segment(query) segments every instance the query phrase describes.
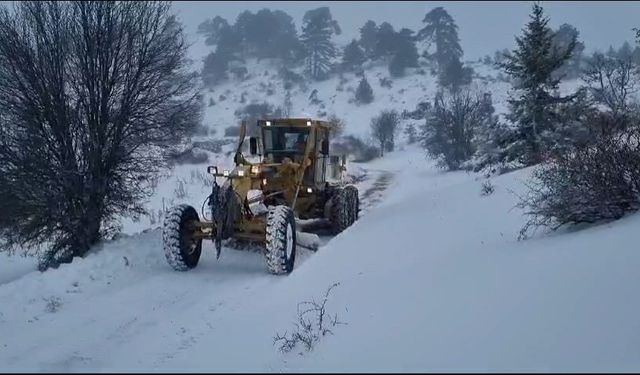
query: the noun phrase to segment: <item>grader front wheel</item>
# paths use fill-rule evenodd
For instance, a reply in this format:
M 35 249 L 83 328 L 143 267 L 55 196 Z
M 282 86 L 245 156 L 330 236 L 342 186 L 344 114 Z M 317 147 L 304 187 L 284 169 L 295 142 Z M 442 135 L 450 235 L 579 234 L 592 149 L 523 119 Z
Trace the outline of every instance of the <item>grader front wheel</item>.
M 164 250 L 167 261 L 175 271 L 186 271 L 196 267 L 200 258 L 202 247 L 202 239 L 194 236 L 197 229 L 193 224 L 197 223 L 199 219 L 197 212 L 192 206 L 186 205 L 179 205 L 170 210 L 165 217 L 163 233 L 163 242 Z
M 293 270 L 296 252 L 296 234 L 295 217 L 293 212 L 288 206 L 278 205 L 280 206 L 269 207 L 267 215 L 266 232 L 266 244 L 265 242 L 267 267 L 270 273 L 275 274 L 288 274 Z

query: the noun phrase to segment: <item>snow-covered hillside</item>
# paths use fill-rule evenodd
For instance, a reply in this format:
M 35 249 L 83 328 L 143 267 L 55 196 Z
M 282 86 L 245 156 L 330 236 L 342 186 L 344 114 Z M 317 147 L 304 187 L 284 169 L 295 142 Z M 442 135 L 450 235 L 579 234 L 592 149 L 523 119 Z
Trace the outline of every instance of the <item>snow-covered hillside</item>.
M 639 304 L 634 297 L 639 280 L 640 255 L 633 241 L 640 217 L 635 215 L 615 223 L 575 232 L 544 235 L 519 243 L 515 238 L 525 218 L 513 207 L 529 169 L 494 178 L 495 193 L 481 197 L 481 181 L 465 172 L 443 173 L 425 160 L 421 150 L 409 147 L 363 166 L 370 177 L 359 186 L 365 209 L 359 221 L 315 253 L 302 251 L 293 273 L 286 277 L 267 275 L 261 254 L 226 249 L 217 262 L 211 244 L 206 244 L 200 266 L 187 273 L 174 272 L 166 263 L 161 248 L 161 231 L 155 230 L 110 242 L 86 257 L 45 273 L 30 272 L 20 276 L 0 280 L 0 368 L 4 371 L 513 371 L 634 371 L 640 368 Z M 327 313 L 344 323 L 336 326 L 309 353 L 300 347 L 283 355 L 273 343 L 274 335 L 293 330 L 298 302 L 319 299 L 333 283 L 338 283 L 327 300 Z

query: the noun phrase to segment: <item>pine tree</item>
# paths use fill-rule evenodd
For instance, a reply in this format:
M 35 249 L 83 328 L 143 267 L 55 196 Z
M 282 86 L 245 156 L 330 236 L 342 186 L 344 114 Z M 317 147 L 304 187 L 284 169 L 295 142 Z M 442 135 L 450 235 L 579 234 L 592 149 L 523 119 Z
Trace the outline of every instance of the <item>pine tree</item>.
M 230 27 L 226 19 L 219 16 L 217 16 L 212 19 L 208 19 L 199 25 L 198 24 L 197 32 L 205 35 L 205 45 L 214 45 L 218 43 L 222 30 L 228 29 Z
M 459 43 L 459 39 L 457 30 L 458 28 L 453 19 L 443 7 L 437 7 L 426 14 L 423 20 L 426 26 L 418 32 L 416 39 L 430 43 L 435 43 L 435 52 L 430 55 L 425 49 L 424 56 L 435 60 L 439 67 L 446 65 L 454 58 L 459 60 L 463 54 L 462 48 Z
M 640 46 L 636 46 L 633 51 L 632 56 L 632 60 L 634 64 L 640 66 Z
M 330 41 L 333 34 L 339 35 L 341 31 L 336 21 L 332 19 L 330 11 L 328 7 L 322 7 L 305 12 L 303 22 L 301 40 L 306 52 L 306 73 L 313 79 L 319 80 L 326 78 L 331 68 L 332 60 L 336 55 L 336 50 L 334 44 Z
M 508 150 L 507 146 L 509 138 L 513 133 L 505 124 L 500 122 L 493 105 L 491 93 L 485 93 L 482 98 L 479 107 L 480 124 L 475 129 L 473 142 L 476 148 L 476 150 L 470 161 L 462 165 L 466 169 L 470 169 L 476 172 L 481 170 L 485 170 L 490 174 L 503 171 L 498 169 L 509 168 L 500 164 L 505 158 L 505 154 Z
M 398 32 L 395 37 L 396 41 L 393 43 L 394 47 L 394 54 L 389 66 L 389 71 L 392 76 L 397 77 L 403 76 L 406 68 L 411 67 L 418 67 L 418 52 L 413 39 L 413 31 L 405 28 Z
M 374 52 L 376 47 L 377 39 L 378 27 L 374 21 L 368 20 L 360 30 L 360 37 L 359 42 L 360 46 L 364 49 L 365 56 L 369 58 L 373 57 Z
M 372 57 L 375 59 L 384 58 L 382 57 L 392 56 L 395 51 L 396 47 L 397 38 L 397 34 L 392 25 L 387 22 L 383 22 L 378 28 L 376 35 L 376 42 Z
M 350 71 L 357 70 L 361 68 L 366 59 L 365 53 L 356 40 L 355 39 L 345 47 L 343 54 L 342 65 L 346 71 Z
M 438 77 L 438 82 L 441 87 L 454 91 L 459 90 L 462 86 L 470 84 L 472 80 L 473 70 L 471 67 L 464 67 L 462 62 L 458 59 L 453 57 L 450 62 L 441 67 Z
M 562 97 L 554 96 L 553 93 L 558 90 L 559 79 L 553 77 L 553 73 L 565 63 L 572 55 L 576 42 L 574 38 L 563 52 L 553 48 L 553 32 L 548 25 L 549 19 L 543 15 L 543 9 L 539 4 L 535 3 L 528 23 L 521 37 L 516 37 L 517 48 L 511 53 L 507 55 L 505 61 L 499 65 L 512 78 L 517 95 L 509 99 L 510 109 L 509 120 L 516 124 L 518 129 L 518 140 L 515 149 L 518 155 L 512 155 L 525 165 L 530 165 L 539 162 L 545 149 L 552 146 L 554 129 L 559 120 L 557 110 L 558 104 L 573 100 L 574 96 Z
M 632 58 L 633 54 L 633 50 L 630 45 L 629 42 L 625 41 L 617 52 L 617 58 L 621 59 L 622 60 L 627 60 Z
M 203 83 L 207 86 L 213 86 L 219 82 L 227 77 L 226 73 L 229 65 L 229 57 L 225 55 L 216 52 L 212 52 L 205 58 L 202 71 L 202 75 Z
M 562 79 L 564 78 L 569 79 L 577 78 L 580 74 L 582 69 L 583 52 L 585 48 L 584 43 L 578 41 L 579 36 L 579 32 L 574 26 L 567 24 L 563 24 L 554 32 L 553 39 L 553 47 L 557 49 L 558 53 L 564 51 L 572 45 L 572 41 L 576 41 L 572 55 L 555 73 L 557 78 Z
M 374 97 L 373 95 L 373 91 L 370 85 L 364 75 L 359 84 L 355 94 L 356 101 L 360 104 L 368 104 L 372 102 Z

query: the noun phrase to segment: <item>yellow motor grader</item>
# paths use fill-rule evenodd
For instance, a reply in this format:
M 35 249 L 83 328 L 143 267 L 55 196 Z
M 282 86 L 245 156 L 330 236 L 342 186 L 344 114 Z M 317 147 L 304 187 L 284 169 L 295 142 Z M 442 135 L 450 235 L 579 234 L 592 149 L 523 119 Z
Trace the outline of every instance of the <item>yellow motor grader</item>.
M 163 235 L 164 249 L 167 261 L 175 270 L 186 271 L 197 266 L 201 253 L 203 239 L 213 240 L 219 257 L 223 240 L 232 238 L 263 243 L 268 271 L 274 274 L 289 274 L 293 269 L 296 253 L 296 219 L 323 219 L 329 223 L 333 233 L 340 233 L 358 219 L 359 199 L 357 187 L 338 181 L 326 181 L 329 157 L 329 133 L 332 127 L 330 122 L 304 118 L 258 120 L 259 137 L 249 137 L 250 154 L 256 161 L 252 163 L 242 153 L 246 132 L 245 122 L 241 126 L 238 146 L 234 158 L 234 170 L 219 170 L 215 165 L 207 168 L 213 179 L 212 191 L 203 204 L 200 218 L 195 208 L 188 205 L 179 205 L 171 209 L 165 216 Z M 217 178 L 225 179 L 221 186 L 217 182 Z

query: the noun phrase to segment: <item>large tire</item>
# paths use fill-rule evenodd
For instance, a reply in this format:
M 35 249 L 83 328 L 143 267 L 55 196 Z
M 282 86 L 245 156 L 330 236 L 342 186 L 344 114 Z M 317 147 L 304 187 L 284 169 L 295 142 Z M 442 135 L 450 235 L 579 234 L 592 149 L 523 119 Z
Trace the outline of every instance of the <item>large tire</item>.
M 296 230 L 295 217 L 293 211 L 288 207 L 283 205 L 268 207 L 266 227 L 266 260 L 268 271 L 273 274 L 281 275 L 290 273 L 293 269 L 295 261 L 296 249 Z
M 344 188 L 338 187 L 331 198 L 332 202 L 331 203 L 330 220 L 332 228 L 334 234 L 339 234 L 351 225 L 351 210 L 349 206 L 348 192 Z
M 356 187 L 352 185 L 349 185 L 344 188 L 347 193 L 347 198 L 350 210 L 350 226 L 359 218 L 359 193 Z
M 172 268 L 177 271 L 186 271 L 196 267 L 201 256 L 202 244 L 202 239 L 196 239 L 190 238 L 193 231 L 189 233 L 188 224 L 199 221 L 198 215 L 195 209 L 191 206 L 184 204 L 173 208 L 165 215 L 163 234 L 163 245 L 165 254 L 167 261 Z

